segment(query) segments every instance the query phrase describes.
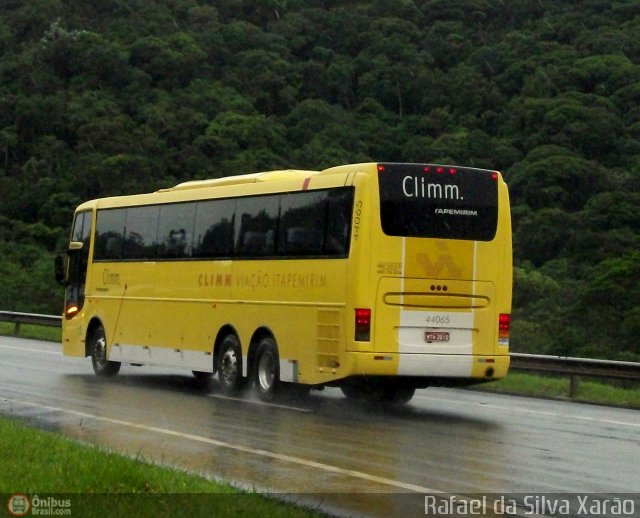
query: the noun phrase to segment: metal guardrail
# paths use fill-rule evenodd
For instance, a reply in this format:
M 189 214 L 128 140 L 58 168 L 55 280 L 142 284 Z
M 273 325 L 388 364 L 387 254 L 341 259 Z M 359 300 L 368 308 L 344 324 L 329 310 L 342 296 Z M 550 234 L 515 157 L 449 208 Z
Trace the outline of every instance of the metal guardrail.
M 640 382 L 640 363 L 582 358 L 552 356 L 516 353 L 511 353 L 511 368 L 543 372 L 554 372 L 565 374 L 635 380 Z
M 511 369 L 545 373 L 553 373 L 570 376 L 570 397 L 574 397 L 577 393 L 580 377 L 609 378 L 636 381 L 640 381 L 640 363 L 582 358 L 562 357 L 517 353 L 511 353 Z M 14 334 L 19 335 L 21 324 L 30 324 L 60 327 L 62 322 L 62 316 L 0 311 L 0 321 L 11 322 L 15 324 Z
M 15 323 L 14 335 L 19 335 L 21 324 L 30 324 L 50 326 L 57 327 L 61 327 L 63 317 L 59 316 L 16 312 L 0 311 L 0 321 Z
M 555 373 L 570 376 L 569 397 L 574 398 L 578 392 L 580 377 L 590 377 L 640 381 L 640 363 L 608 360 L 540 355 L 517 353 L 511 353 L 511 369 L 545 373 Z

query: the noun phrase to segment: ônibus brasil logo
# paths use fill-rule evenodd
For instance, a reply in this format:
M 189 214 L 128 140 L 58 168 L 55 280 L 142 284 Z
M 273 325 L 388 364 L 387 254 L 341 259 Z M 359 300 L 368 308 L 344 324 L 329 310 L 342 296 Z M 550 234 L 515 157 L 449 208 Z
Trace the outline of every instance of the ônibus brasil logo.
M 30 511 L 31 505 L 29 498 L 23 494 L 15 494 L 10 497 L 8 504 L 8 509 L 12 516 L 24 516 Z

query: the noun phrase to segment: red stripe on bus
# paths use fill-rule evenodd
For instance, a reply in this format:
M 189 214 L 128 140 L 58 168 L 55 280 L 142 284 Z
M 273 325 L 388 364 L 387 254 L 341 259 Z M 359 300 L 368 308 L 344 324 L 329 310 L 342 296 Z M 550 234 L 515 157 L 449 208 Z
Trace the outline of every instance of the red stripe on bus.
M 311 179 L 309 176 L 307 179 L 306 177 L 303 183 L 302 190 L 307 190 Z

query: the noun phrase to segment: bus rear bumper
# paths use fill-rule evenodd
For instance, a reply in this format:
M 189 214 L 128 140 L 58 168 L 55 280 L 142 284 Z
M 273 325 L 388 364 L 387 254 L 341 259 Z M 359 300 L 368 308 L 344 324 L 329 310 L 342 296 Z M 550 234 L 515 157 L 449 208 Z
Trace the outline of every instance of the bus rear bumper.
M 509 355 L 454 355 L 432 354 L 407 354 L 349 353 L 352 364 L 351 375 L 361 375 L 404 376 L 416 378 L 451 378 L 462 379 L 466 378 L 478 382 L 504 378 L 509 370 L 510 359 Z

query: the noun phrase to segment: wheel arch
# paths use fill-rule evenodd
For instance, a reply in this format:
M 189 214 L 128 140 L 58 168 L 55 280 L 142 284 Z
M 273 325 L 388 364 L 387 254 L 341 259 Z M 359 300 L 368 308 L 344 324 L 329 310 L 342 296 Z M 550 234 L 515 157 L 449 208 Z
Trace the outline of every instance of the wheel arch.
M 214 343 L 213 353 L 213 357 L 214 365 L 217 365 L 217 360 L 220 349 L 221 344 L 224 338 L 229 335 L 234 335 L 240 344 L 241 349 L 242 345 L 240 340 L 239 335 L 235 327 L 230 324 L 226 324 L 220 328 L 216 336 Z
M 102 327 L 104 330 L 104 326 L 102 322 L 99 317 L 94 316 L 91 319 L 87 327 L 87 330 L 85 336 L 85 357 L 91 356 L 91 351 L 89 350 L 90 344 L 90 340 L 93 334 L 98 327 Z M 105 333 L 106 336 L 106 330 Z
M 249 373 L 250 373 L 255 364 L 256 356 L 260 342 L 265 338 L 272 338 L 277 351 L 278 349 L 277 341 L 273 332 L 269 328 L 265 326 L 261 326 L 255 330 L 250 341 L 250 343 L 247 358 L 247 368 Z

